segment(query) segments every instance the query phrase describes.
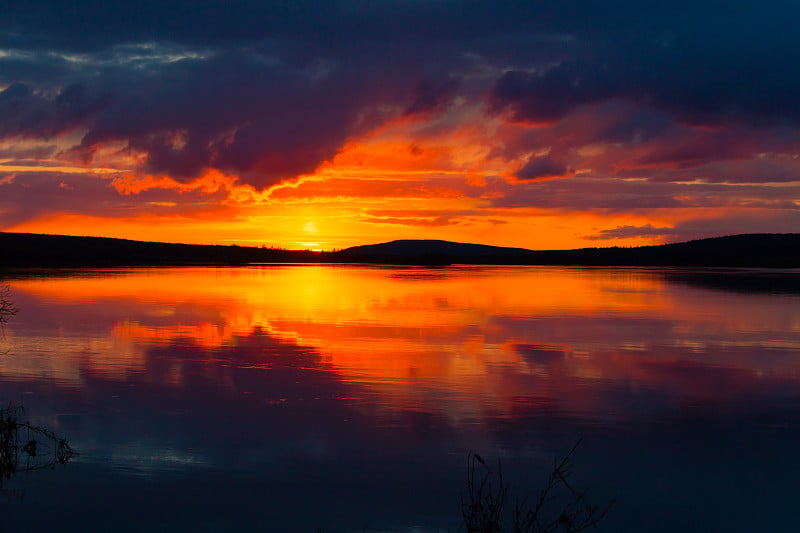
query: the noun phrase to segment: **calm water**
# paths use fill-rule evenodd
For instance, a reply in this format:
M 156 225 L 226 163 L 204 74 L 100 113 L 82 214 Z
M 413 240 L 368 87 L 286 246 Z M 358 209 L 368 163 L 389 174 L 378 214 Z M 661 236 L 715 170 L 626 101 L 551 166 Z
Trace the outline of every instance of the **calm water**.
M 20 312 L 5 328 L 0 354 L 0 402 L 23 404 L 30 420 L 66 436 L 79 454 L 64 468 L 21 474 L 4 485 L 15 496 L 2 498 L 1 531 L 458 531 L 468 450 L 502 465 L 512 498 L 538 492 L 553 461 L 583 436 L 574 460 L 573 483 L 588 490 L 594 502 L 618 501 L 600 531 L 800 531 L 800 307 L 799 273 L 638 269 L 474 268 L 427 269 L 314 266 L 279 266 L 235 269 L 171 269 L 96 271 L 6 279 Z

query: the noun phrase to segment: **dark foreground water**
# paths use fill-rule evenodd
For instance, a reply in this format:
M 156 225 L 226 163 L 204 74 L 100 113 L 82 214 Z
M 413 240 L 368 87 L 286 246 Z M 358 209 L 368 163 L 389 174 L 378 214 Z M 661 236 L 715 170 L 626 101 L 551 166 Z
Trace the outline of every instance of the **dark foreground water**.
M 537 493 L 554 461 L 583 436 L 575 456 L 572 480 L 598 504 L 618 500 L 600 531 L 800 531 L 800 295 L 797 272 L 701 271 L 643 269 L 473 268 L 420 269 L 325 266 L 279 266 L 235 269 L 175 269 L 54 273 L 5 279 L 21 312 L 5 327 L 0 356 L 0 402 L 24 405 L 28 418 L 66 437 L 79 454 L 65 467 L 26 473 L 4 482 L 0 503 L 0 531 L 458 531 L 468 450 L 502 466 L 511 499 Z

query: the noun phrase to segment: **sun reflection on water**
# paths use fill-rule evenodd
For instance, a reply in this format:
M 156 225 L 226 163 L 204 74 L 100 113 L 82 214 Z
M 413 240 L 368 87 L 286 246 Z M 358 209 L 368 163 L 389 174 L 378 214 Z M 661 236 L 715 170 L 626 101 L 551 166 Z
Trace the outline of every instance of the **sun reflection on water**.
M 614 409 L 592 392 L 592 386 L 666 390 L 682 395 L 723 394 L 751 385 L 753 376 L 767 374 L 796 379 L 800 308 L 796 299 L 770 300 L 757 294 L 733 295 L 669 283 L 659 270 L 570 269 L 521 267 L 424 269 L 322 266 L 318 265 L 227 269 L 193 268 L 101 272 L 96 275 L 13 280 L 12 287 L 22 310 L 10 329 L 16 350 L 0 361 L 0 373 L 24 379 L 46 377 L 79 387 L 86 371 L 115 380 L 154 372 L 154 350 L 170 348 L 168 366 L 152 377 L 171 387 L 183 387 L 188 365 L 203 365 L 208 377 L 225 382 L 225 368 L 238 366 L 268 370 L 287 345 L 313 349 L 316 367 L 335 373 L 342 382 L 362 384 L 374 392 L 383 408 L 438 410 L 458 420 L 481 418 L 486 412 L 511 414 L 523 399 L 538 396 L 557 398 L 567 411 L 611 417 Z M 737 378 L 721 388 L 712 379 L 714 368 L 730 369 Z M 255 344 L 258 353 L 241 360 L 238 351 Z

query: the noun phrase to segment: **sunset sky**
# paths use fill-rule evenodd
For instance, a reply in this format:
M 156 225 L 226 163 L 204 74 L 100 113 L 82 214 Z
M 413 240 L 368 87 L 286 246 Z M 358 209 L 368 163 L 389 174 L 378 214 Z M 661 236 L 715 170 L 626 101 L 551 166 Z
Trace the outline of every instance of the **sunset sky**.
M 143 0 L 136 2 L 7 0 L 0 9 L 0 230 L 119 237 L 147 240 L 330 249 L 403 238 L 430 238 L 534 248 L 640 245 L 746 232 L 796 232 L 800 230 L 800 7 L 792 2 L 674 1 L 657 8 L 643 2 L 394 0 L 378 1 L 263 1 Z

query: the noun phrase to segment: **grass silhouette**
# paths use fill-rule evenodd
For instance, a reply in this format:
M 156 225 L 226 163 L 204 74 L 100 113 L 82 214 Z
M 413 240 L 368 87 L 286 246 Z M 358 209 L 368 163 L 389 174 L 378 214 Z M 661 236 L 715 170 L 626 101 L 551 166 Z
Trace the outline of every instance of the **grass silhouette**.
M 614 503 L 613 499 L 602 507 L 591 504 L 586 492 L 578 490 L 570 480 L 572 473 L 571 458 L 582 441 L 578 440 L 569 452 L 561 459 L 556 461 L 536 501 L 526 498 L 516 501 L 512 510 L 507 509 L 508 486 L 505 484 L 500 463 L 494 472 L 480 455 L 473 453 L 468 454 L 467 481 L 466 492 L 461 499 L 463 525 L 467 533 L 548 533 L 561 532 L 576 533 L 597 526 L 606 516 Z
M 72 458 L 75 453 L 65 438 L 59 437 L 46 428 L 34 425 L 24 419 L 24 409 L 20 406 L 10 406 L 0 410 L 0 491 L 3 491 L 4 483 L 14 478 L 19 471 L 28 471 L 53 468 L 57 465 L 64 465 Z

